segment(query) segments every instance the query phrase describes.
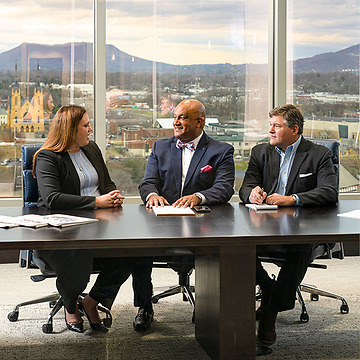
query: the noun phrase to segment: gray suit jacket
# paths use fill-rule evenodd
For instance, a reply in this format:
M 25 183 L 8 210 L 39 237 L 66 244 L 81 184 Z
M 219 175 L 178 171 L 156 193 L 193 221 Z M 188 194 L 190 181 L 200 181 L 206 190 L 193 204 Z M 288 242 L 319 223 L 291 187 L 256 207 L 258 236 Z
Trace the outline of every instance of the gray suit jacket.
M 39 192 L 38 207 L 46 207 L 50 209 L 93 209 L 95 202 L 95 196 L 80 196 L 80 181 L 76 170 L 67 152 L 58 153 L 48 150 L 43 150 L 37 155 L 36 166 L 36 174 Z M 82 148 L 85 154 L 96 170 L 98 174 L 99 182 L 99 190 L 101 194 L 105 194 L 117 188 L 111 179 L 99 148 L 92 140 L 88 145 Z
M 289 177 L 286 190 L 286 195 L 297 194 L 302 205 L 317 205 L 336 204 L 338 200 L 338 193 L 337 178 L 331 158 L 331 153 L 329 149 L 302 138 L 296 153 Z M 257 186 L 262 187 L 269 195 L 274 192 L 278 180 L 280 164 L 280 156 L 273 145 L 268 143 L 256 145 L 252 150 L 251 156 L 244 180 L 239 192 L 239 196 L 244 203 L 249 203 L 249 197 L 252 189 Z

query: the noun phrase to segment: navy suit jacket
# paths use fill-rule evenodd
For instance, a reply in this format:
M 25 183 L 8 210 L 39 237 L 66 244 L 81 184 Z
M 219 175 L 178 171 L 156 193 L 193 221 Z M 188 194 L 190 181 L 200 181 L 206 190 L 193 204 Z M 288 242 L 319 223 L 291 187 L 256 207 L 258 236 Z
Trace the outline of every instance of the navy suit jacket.
M 95 201 L 95 196 L 80 196 L 80 182 L 79 177 L 71 159 L 67 152 L 55 152 L 48 150 L 43 150 L 38 153 L 36 160 L 36 174 L 39 192 L 38 207 L 46 207 L 50 209 L 94 209 Z M 104 161 L 100 150 L 94 141 L 90 141 L 88 145 L 81 148 L 98 173 L 99 185 L 99 190 L 101 195 L 116 189 L 116 186 L 111 179 Z
M 193 155 L 187 174 L 184 185 L 182 194 L 181 195 L 182 171 L 182 151 L 176 147 L 176 139 L 174 136 L 168 139 L 160 139 L 154 143 L 151 154 L 148 160 L 144 177 L 139 187 L 140 195 L 145 204 L 146 198 L 152 192 L 162 196 L 171 204 L 182 196 L 194 194 L 196 192 L 201 192 L 210 204 L 225 203 L 233 196 L 234 174 L 233 147 L 226 143 L 215 140 L 207 136 L 204 132 Z M 211 171 L 201 172 L 201 169 L 207 165 L 212 167 Z
M 336 204 L 338 200 L 338 183 L 337 178 L 331 158 L 331 151 L 324 146 L 316 144 L 306 139 L 302 138 L 297 150 L 290 172 L 285 195 L 298 194 L 301 204 L 306 205 L 317 205 Z M 239 192 L 239 196 L 244 203 L 249 203 L 249 197 L 252 189 L 257 186 L 262 187 L 269 195 L 274 193 L 278 180 L 280 165 L 280 156 L 277 152 L 274 146 L 267 143 L 257 145 L 252 149 L 251 156 L 244 180 Z

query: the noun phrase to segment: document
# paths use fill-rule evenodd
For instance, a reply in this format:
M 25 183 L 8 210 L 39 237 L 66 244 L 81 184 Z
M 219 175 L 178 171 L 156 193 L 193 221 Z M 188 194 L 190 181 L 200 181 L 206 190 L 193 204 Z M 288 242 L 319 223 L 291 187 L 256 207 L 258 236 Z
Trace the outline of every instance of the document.
M 39 215 L 31 214 L 27 214 L 29 215 L 26 215 L 15 217 L 12 219 L 20 226 L 35 228 L 38 228 L 47 226 L 48 224 L 44 219 L 43 221 L 43 216 Z
M 245 206 L 251 209 L 258 210 L 274 210 L 278 209 L 278 205 L 260 204 L 245 204 Z
M 167 216 L 182 215 L 195 215 L 194 211 L 190 208 L 189 207 L 185 208 L 181 207 L 179 208 L 171 206 L 165 206 L 163 207 L 159 206 L 157 207 L 153 207 L 152 209 L 155 215 L 158 216 L 169 215 Z
M 356 209 L 358 210 L 355 210 L 348 212 L 340 214 L 337 214 L 337 216 L 341 217 L 345 217 L 357 219 L 360 219 L 360 209 Z
M 6 228 L 4 229 L 15 227 L 19 226 L 18 225 L 16 221 L 14 221 L 14 218 L 10 216 L 0 216 L 0 228 Z
M 9 217 L 14 224 L 21 226 L 35 228 L 39 228 L 44 227 L 49 225 L 56 227 L 65 227 L 83 224 L 90 223 L 99 221 L 98 219 L 88 218 L 76 216 L 60 214 L 44 215 L 28 214 L 23 216 L 13 217 Z
M 84 224 L 91 223 L 99 221 L 98 219 L 94 218 L 88 218 L 76 216 L 60 214 L 55 214 L 51 215 L 47 215 L 43 216 L 44 221 L 46 221 L 49 225 L 57 227 L 65 227 Z

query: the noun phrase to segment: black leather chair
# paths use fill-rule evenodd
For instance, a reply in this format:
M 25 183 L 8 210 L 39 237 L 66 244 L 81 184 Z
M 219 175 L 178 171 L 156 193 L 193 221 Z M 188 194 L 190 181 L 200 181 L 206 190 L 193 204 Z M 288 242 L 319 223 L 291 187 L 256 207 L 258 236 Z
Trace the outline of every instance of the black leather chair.
M 33 207 L 37 207 L 38 191 L 37 180 L 33 177 L 32 170 L 33 157 L 35 153 L 41 146 L 41 144 L 36 144 L 32 145 L 24 145 L 21 147 L 22 155 L 22 165 L 23 171 L 22 175 L 23 183 L 23 206 L 26 208 Z M 54 293 L 40 298 L 31 300 L 17 304 L 14 308 L 13 311 L 8 314 L 9 321 L 14 322 L 18 320 L 20 307 L 41 303 L 48 302 L 52 309 L 48 317 L 47 323 L 42 325 L 42 331 L 45 333 L 51 333 L 53 330 L 53 318 L 56 314 L 64 305 L 63 300 L 58 292 L 54 292 Z M 39 268 L 42 274 L 29 276 L 33 282 L 39 282 L 44 280 L 47 278 L 56 277 L 56 275 L 48 264 L 42 259 L 36 256 L 36 250 L 21 250 L 19 263 L 21 267 L 26 267 Z M 103 320 L 105 326 L 110 328 L 112 324 L 112 317 L 109 309 L 99 304 L 98 309 L 103 312 L 106 316 Z M 82 298 L 87 295 L 83 293 L 79 297 Z
M 190 277 L 195 267 L 195 260 L 194 255 L 191 250 L 184 248 L 176 248 L 169 250 L 168 256 L 164 257 L 155 257 L 153 267 L 164 268 L 170 268 L 178 273 L 178 284 L 170 287 L 164 291 L 156 294 L 152 296 L 152 303 L 155 304 L 162 298 L 177 294 L 183 294 L 183 301 L 188 301 L 192 305 L 194 309 L 192 318 L 192 322 L 195 322 L 195 300 L 192 293 L 195 292 L 195 286 L 190 285 Z
M 300 322 L 309 322 L 309 317 L 305 302 L 301 293 L 302 291 L 305 292 L 310 293 L 310 297 L 312 301 L 317 301 L 320 295 L 340 300 L 342 303 L 340 307 L 340 312 L 344 314 L 349 312 L 349 307 L 344 297 L 340 295 L 316 288 L 317 287 L 301 283 L 297 290 L 297 297 L 302 309 L 300 317 Z M 308 267 L 326 269 L 326 265 L 314 263 L 315 260 L 320 259 L 331 259 L 333 258 L 344 259 L 344 249 L 342 243 L 325 243 L 317 246 L 313 251 L 310 263 Z M 332 152 L 332 160 L 338 181 L 338 188 L 339 186 L 339 167 L 340 145 L 340 141 L 329 139 L 310 139 L 309 139 L 315 143 L 328 147 Z M 274 252 L 266 253 L 259 251 L 259 256 L 261 261 L 275 264 L 279 266 L 283 265 L 284 257 L 283 259 L 284 250 L 279 246 L 274 247 Z M 261 298 L 261 294 L 257 294 L 257 299 Z

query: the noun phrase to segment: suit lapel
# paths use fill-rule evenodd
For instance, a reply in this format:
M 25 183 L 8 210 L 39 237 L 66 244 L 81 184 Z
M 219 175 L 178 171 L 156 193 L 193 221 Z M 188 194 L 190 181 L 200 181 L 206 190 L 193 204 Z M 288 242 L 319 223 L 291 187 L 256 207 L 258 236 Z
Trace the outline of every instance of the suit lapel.
M 174 136 L 173 140 L 170 145 L 171 149 L 171 153 L 173 169 L 175 178 L 175 183 L 177 191 L 177 192 L 180 196 L 181 192 L 182 172 L 182 152 L 180 149 L 176 148 L 176 139 Z
M 204 155 L 207 149 L 208 145 L 208 138 L 206 134 L 204 133 L 200 140 L 190 163 L 188 171 L 185 180 L 184 185 L 184 189 L 193 175 L 200 161 Z
M 286 190 L 286 194 L 288 194 L 295 180 L 300 169 L 300 167 L 303 162 L 308 155 L 307 151 L 308 147 L 308 145 L 305 139 L 303 137 L 298 147 L 290 172 L 287 184 Z

